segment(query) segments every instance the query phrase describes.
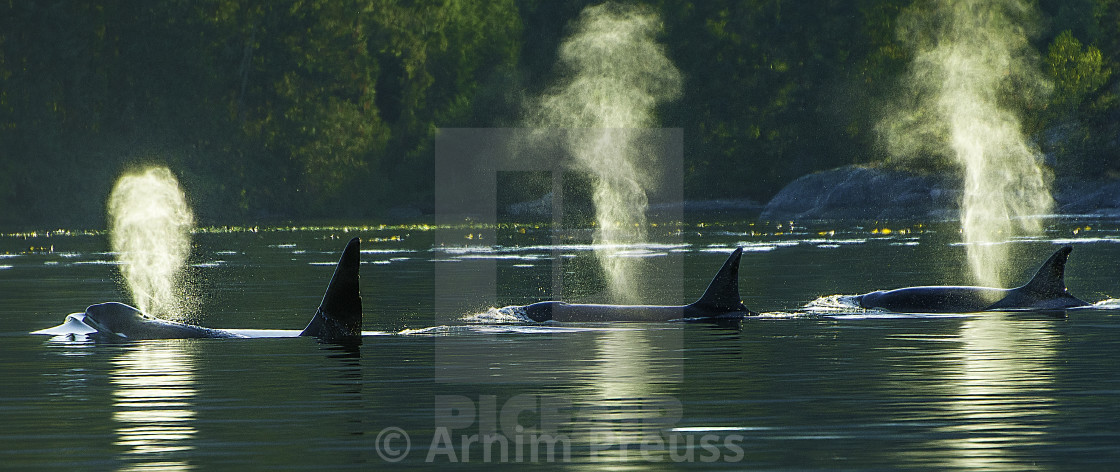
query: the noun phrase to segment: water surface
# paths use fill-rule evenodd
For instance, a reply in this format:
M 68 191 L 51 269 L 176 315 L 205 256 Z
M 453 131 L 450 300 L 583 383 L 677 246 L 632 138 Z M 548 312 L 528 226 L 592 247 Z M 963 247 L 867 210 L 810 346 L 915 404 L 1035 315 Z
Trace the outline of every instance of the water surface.
M 605 287 L 585 231 L 558 242 L 548 228 L 512 225 L 491 229 L 495 238 L 479 240 L 476 228 L 450 229 L 463 244 L 436 246 L 431 227 L 209 229 L 196 233 L 190 271 L 199 309 L 185 320 L 217 328 L 299 330 L 311 317 L 346 239 L 363 237 L 362 283 L 366 329 L 379 332 L 358 346 L 338 346 L 301 338 L 149 341 L 102 345 L 27 335 L 95 302 L 126 299 L 104 234 L 67 232 L 0 236 L 0 379 L 0 464 L 12 469 L 295 469 L 447 466 L 488 469 L 499 463 L 549 462 L 558 468 L 658 470 L 683 467 L 743 469 L 1108 469 L 1120 461 L 1120 322 L 1115 303 L 1067 312 L 915 315 L 801 309 L 817 297 L 915 285 L 967 283 L 963 248 L 953 227 L 937 225 L 815 227 L 719 222 L 656 227 L 652 244 L 627 250 L 649 268 L 642 281 L 649 303 L 685 303 L 698 296 L 733 246 L 745 247 L 740 285 L 745 304 L 765 315 L 738 323 L 631 323 L 529 324 L 475 316 L 491 307 L 545 300 L 559 291 L 566 300 L 600 302 Z M 1075 295 L 1092 302 L 1111 299 L 1120 287 L 1120 224 L 1095 220 L 1053 220 L 1045 237 L 1012 241 L 1012 279 L 1024 281 L 1061 244 L 1075 244 L 1067 269 L 1067 283 Z M 493 273 L 492 290 L 458 291 L 436 280 Z

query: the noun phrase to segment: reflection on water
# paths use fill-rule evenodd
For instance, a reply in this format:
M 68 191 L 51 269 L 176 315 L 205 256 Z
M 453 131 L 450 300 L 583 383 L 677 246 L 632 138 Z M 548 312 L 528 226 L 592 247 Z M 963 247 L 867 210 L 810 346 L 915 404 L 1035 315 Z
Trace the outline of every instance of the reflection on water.
M 125 470 L 157 469 L 162 470 L 190 470 L 192 466 L 187 458 L 194 447 L 191 441 L 198 433 L 194 424 L 197 414 L 194 406 L 195 390 L 195 359 L 190 351 L 193 346 L 189 341 L 171 341 L 167 342 L 146 342 L 130 344 L 125 352 L 113 361 L 114 370 L 111 376 L 111 383 L 114 387 L 113 419 L 117 424 L 115 445 L 123 448 L 122 462 L 130 465 Z
M 93 353 L 91 348 L 95 346 L 93 342 L 83 337 L 79 339 L 72 336 L 56 336 L 46 341 L 49 346 L 61 348 L 50 351 L 53 355 L 60 356 L 68 360 L 56 370 L 46 370 L 41 374 L 51 379 L 52 387 L 49 395 L 61 397 L 69 402 L 89 401 L 90 369 L 79 362 L 81 358 L 90 357 Z
M 961 348 L 945 358 L 946 406 L 953 421 L 939 431 L 947 438 L 932 441 L 931 448 L 951 451 L 944 464 L 936 465 L 973 469 L 1037 469 L 1041 466 L 1022 454 L 1026 449 L 1048 443 L 1047 430 L 1055 414 L 1053 391 L 1056 335 L 1048 320 L 1015 319 L 1023 314 L 993 313 L 971 318 L 963 323 L 959 336 Z
M 585 400 L 590 404 L 584 409 L 591 414 L 586 420 L 587 439 L 596 462 L 647 464 L 652 458 L 664 456 L 666 450 L 661 435 L 663 430 L 672 427 L 681 416 L 681 403 L 674 395 L 682 378 L 682 336 L 680 327 L 670 328 L 603 332 L 597 337 L 594 360 L 587 372 L 589 392 Z

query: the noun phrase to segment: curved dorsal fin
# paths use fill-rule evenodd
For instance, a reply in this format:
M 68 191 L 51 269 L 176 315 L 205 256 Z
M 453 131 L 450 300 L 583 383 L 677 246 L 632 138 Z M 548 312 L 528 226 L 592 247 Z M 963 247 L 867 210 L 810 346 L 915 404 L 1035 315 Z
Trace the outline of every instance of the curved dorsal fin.
M 352 338 L 360 338 L 362 327 L 362 302 L 359 288 L 360 238 L 354 237 L 345 247 L 318 310 L 309 324 L 299 335 L 304 336 L 315 336 L 327 341 L 334 341 Z
M 739 268 L 742 251 L 741 246 L 731 254 L 712 280 L 703 295 L 695 302 L 689 306 L 700 307 L 714 311 L 748 311 L 741 301 L 738 285 L 739 281 Z
M 1072 246 L 1067 245 L 1056 251 L 1038 270 L 1034 276 L 1029 282 L 1018 289 L 1032 294 L 1041 295 L 1057 295 L 1066 293 L 1067 289 L 1064 280 L 1064 273 L 1066 262 L 1072 250 Z

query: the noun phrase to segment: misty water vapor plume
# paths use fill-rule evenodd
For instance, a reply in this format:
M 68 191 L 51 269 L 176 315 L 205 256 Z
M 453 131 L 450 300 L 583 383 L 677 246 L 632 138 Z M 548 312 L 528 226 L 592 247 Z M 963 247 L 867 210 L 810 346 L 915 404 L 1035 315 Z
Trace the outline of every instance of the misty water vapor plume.
M 880 127 L 893 160 L 945 156 L 960 167 L 964 181 L 960 216 L 963 236 L 974 278 L 983 285 L 1002 286 L 1003 265 L 1007 258 L 1008 245 L 1002 243 L 1020 235 L 1041 233 L 1042 224 L 1038 217 L 1052 209 L 1049 172 L 1042 166 L 1042 154 L 1023 134 L 1019 112 L 1048 92 L 1049 87 L 1038 67 L 1038 56 L 1027 40 L 1036 21 L 1030 2 L 1015 0 L 937 0 L 917 3 L 900 17 L 899 37 L 913 46 L 914 56 L 909 77 L 909 102 L 888 115 Z
M 126 174 L 119 178 L 111 194 L 108 204 L 112 250 L 117 254 L 120 269 L 137 308 L 147 313 L 167 318 L 179 318 L 187 312 L 184 274 L 190 250 L 190 237 L 194 224 L 193 216 L 176 178 L 167 167 L 152 167 L 136 173 Z
M 608 3 L 583 9 L 571 35 L 560 45 L 558 65 L 565 77 L 560 84 L 530 104 L 528 126 L 544 131 L 562 129 L 567 130 L 566 147 L 574 162 L 573 169 L 590 173 L 594 185 L 593 200 L 596 210 L 596 255 L 607 276 L 612 296 L 619 302 L 632 301 L 636 259 L 618 256 L 626 247 L 647 241 L 647 193 L 657 181 L 662 164 L 658 160 L 659 154 L 643 136 L 656 124 L 655 109 L 658 104 L 678 97 L 681 90 L 681 75 L 656 39 L 663 26 L 656 14 L 644 8 Z

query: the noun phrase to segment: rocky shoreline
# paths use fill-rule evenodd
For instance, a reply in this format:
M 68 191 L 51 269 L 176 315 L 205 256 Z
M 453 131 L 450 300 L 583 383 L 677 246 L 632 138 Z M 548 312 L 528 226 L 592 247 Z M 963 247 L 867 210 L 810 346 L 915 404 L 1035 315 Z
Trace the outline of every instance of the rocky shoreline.
M 801 177 L 780 191 L 762 210 L 760 219 L 769 221 L 780 220 L 903 220 L 941 221 L 957 219 L 962 191 L 959 180 L 946 175 L 923 175 L 903 171 L 856 166 L 846 166 Z M 1120 180 L 1103 180 L 1090 182 L 1059 179 L 1054 185 L 1055 213 L 1061 215 L 1085 215 L 1108 218 L 1120 218 Z
M 675 204 L 656 204 L 650 206 L 650 215 L 735 214 L 766 221 L 848 220 L 861 221 L 949 221 L 957 219 L 962 192 L 960 180 L 951 175 L 913 173 L 904 171 L 852 165 L 802 176 L 785 187 L 766 204 L 742 199 L 691 201 Z M 1105 218 L 1120 218 L 1120 180 L 1114 179 L 1088 182 L 1070 179 L 1054 182 L 1055 213 L 1061 215 L 1083 215 Z M 540 199 L 508 205 L 501 213 L 517 217 L 535 217 L 550 216 L 552 209 L 551 194 Z
M 905 172 L 855 166 L 847 166 L 803 176 L 786 186 L 763 208 L 759 219 L 770 221 L 779 220 L 909 220 L 937 221 L 951 219 L 956 215 L 961 191 L 960 186 L 947 177 L 935 175 L 918 175 Z

